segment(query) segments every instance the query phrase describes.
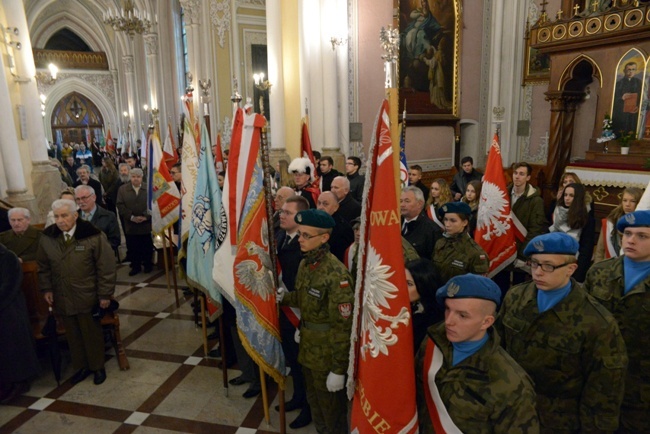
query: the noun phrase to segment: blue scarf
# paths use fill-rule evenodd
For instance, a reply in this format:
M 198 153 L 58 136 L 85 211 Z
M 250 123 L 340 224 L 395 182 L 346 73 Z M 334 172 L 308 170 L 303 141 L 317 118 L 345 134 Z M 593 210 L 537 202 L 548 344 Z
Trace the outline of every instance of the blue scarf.
M 650 273 L 650 261 L 637 262 L 632 260 L 625 256 L 623 261 L 624 269 L 624 294 L 626 294 L 639 283 L 645 279 Z
M 537 295 L 537 300 L 539 312 L 542 313 L 552 308 L 566 297 L 570 293 L 571 289 L 571 282 L 569 281 L 565 286 L 558 289 L 552 290 L 538 290 Z
M 476 341 L 469 341 L 454 343 L 452 343 L 453 349 L 453 355 L 452 366 L 455 366 L 462 361 L 469 357 L 475 353 L 487 342 L 489 337 L 487 333 L 480 340 Z

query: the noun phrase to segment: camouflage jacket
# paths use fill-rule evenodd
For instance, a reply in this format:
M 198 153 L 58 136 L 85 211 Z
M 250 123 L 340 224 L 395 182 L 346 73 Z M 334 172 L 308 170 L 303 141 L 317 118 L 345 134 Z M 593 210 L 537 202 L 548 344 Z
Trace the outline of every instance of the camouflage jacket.
M 623 257 L 618 257 L 594 264 L 588 273 L 584 284 L 586 291 L 599 301 L 602 305 L 610 311 L 616 319 L 626 344 L 629 361 L 626 377 L 625 388 L 624 406 L 641 411 L 635 413 L 645 413 L 645 417 L 641 418 L 634 424 L 639 432 L 650 432 L 650 374 L 650 275 L 624 295 L 624 276 Z M 623 410 L 621 421 L 629 419 Z
M 529 241 L 538 235 L 548 232 L 548 224 L 544 210 L 544 203 L 539 191 L 532 184 L 527 184 L 524 192 L 511 207 L 512 211 L 527 231 L 526 239 L 523 242 L 516 238 L 518 254 L 518 258 L 525 261 L 527 259 L 523 252 Z M 513 187 L 513 183 L 507 186 L 507 193 L 510 198 Z
M 449 415 L 460 430 L 465 433 L 539 433 L 539 423 L 535 407 L 535 394 L 531 379 L 521 367 L 500 347 L 498 334 L 490 329 L 490 338 L 480 350 L 455 366 L 452 366 L 452 346 L 446 337 L 444 322 L 428 328 L 429 339 L 424 340 L 416 357 L 416 380 L 418 412 L 420 433 L 433 433 L 434 431 L 427 406 L 423 381 L 427 380 L 424 363 L 425 348 L 430 338 L 443 353 L 443 363 L 436 376 L 436 384 Z
M 537 303 L 537 289 L 533 281 L 515 286 L 507 292 L 495 324 L 506 350 L 533 378 L 537 395 L 537 407 L 543 432 L 612 432 L 617 429 L 621 402 L 623 397 L 624 381 L 627 358 L 624 341 L 615 320 L 610 313 L 585 292 L 581 285 L 571 279 L 572 288 L 568 296 L 552 308 L 540 314 Z
M 354 286 L 352 277 L 344 265 L 333 255 L 329 252 L 329 248 L 327 244 L 307 253 L 301 262 L 297 272 L 294 292 L 286 294 L 281 303 L 300 308 L 301 312 L 300 341 L 298 361 L 309 369 L 320 371 L 329 371 L 339 374 L 347 374 L 353 313 Z
M 489 271 L 489 260 L 485 251 L 465 232 L 457 236 L 443 237 L 436 242 L 435 251 L 432 259 L 441 274 L 441 282 L 445 283 L 454 276 L 470 273 L 482 275 Z

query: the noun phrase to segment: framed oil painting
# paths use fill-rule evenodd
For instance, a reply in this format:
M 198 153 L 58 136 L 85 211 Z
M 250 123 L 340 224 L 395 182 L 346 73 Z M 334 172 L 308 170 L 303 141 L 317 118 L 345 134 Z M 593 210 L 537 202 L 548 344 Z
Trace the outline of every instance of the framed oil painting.
M 400 113 L 406 103 L 407 120 L 422 124 L 434 124 L 458 121 L 459 111 L 459 84 L 460 14 L 460 0 L 399 0 L 400 62 L 399 78 Z
M 529 41 L 527 38 L 524 68 L 524 83 L 528 84 L 549 82 L 550 78 L 550 56 L 547 54 L 541 53 L 538 49 L 534 48 L 529 45 Z

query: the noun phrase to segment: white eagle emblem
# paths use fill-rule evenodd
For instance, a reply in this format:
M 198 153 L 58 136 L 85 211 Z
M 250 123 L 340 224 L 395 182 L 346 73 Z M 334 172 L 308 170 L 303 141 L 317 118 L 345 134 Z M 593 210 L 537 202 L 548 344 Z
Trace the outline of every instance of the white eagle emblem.
M 543 252 L 544 250 L 544 245 L 543 241 L 540 240 L 533 243 L 533 247 L 538 251 L 536 252 Z
M 624 216 L 624 217 L 626 221 L 629 225 L 631 225 L 635 224 L 635 216 L 631 213 L 629 213 Z
M 265 219 L 262 225 L 262 239 L 263 247 L 251 241 L 246 243 L 247 252 L 249 257 L 257 256 L 261 264 L 261 269 L 255 260 L 249 259 L 244 260 L 235 265 L 235 273 L 240 282 L 250 291 L 261 298 L 262 300 L 267 301 L 270 295 L 274 293 L 274 284 L 272 272 L 272 263 L 268 251 L 268 229 Z
M 477 219 L 477 228 L 485 231 L 482 238 L 487 241 L 491 240 L 492 236 L 499 237 L 507 232 L 511 226 L 511 217 L 504 214 L 508 201 L 503 190 L 502 190 L 495 184 L 489 181 L 484 181 L 482 187 Z
M 377 357 L 380 353 L 387 355 L 389 346 L 394 345 L 399 338 L 393 334 L 393 329 L 398 328 L 400 323 L 408 325 L 410 317 L 408 309 L 404 306 L 396 316 L 387 315 L 382 312 L 384 308 L 390 308 L 389 300 L 396 298 L 398 288 L 388 280 L 394 273 L 389 265 L 382 265 L 382 259 L 373 246 L 368 244 L 367 267 L 365 279 L 366 287 L 364 295 L 361 325 L 362 331 L 361 354 L 364 360 L 367 352 L 373 357 Z M 389 322 L 389 327 L 383 327 L 378 323 L 380 319 Z

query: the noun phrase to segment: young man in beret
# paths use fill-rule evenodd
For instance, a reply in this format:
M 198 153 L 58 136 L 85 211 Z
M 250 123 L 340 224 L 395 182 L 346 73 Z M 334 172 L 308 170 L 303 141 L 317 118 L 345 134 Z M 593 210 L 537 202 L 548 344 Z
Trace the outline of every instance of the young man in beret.
M 300 308 L 301 314 L 301 323 L 299 332 L 296 336 L 300 343 L 298 359 L 303 368 L 308 402 L 311 408 L 313 421 L 319 433 L 339 433 L 348 432 L 347 421 L 347 397 L 344 389 L 345 377 L 348 366 L 354 295 L 354 287 L 352 276 L 341 262 L 329 252 L 328 240 L 335 223 L 331 216 L 324 211 L 311 209 L 299 212 L 294 218 L 298 226 L 298 240 L 304 257 L 298 269 L 295 282 L 295 292 L 285 293 L 280 290 L 278 296 L 282 304 Z
M 625 344 L 615 319 L 608 311 L 584 291 L 581 285 L 571 278 L 577 267 L 576 256 L 579 246 L 576 240 L 564 233 L 551 233 L 534 237 L 523 252 L 529 259 L 533 281 L 515 286 L 507 292 L 495 326 L 503 340 L 504 348 L 528 373 L 533 379 L 537 396 L 537 407 L 542 433 L 614 432 L 618 428 L 620 407 L 624 390 L 624 378 L 627 362 Z
M 424 340 L 416 357 L 416 383 L 420 433 L 437 432 L 433 420 L 438 420 L 446 432 L 453 432 L 452 428 L 465 433 L 539 433 L 539 424 L 535 406 L 535 391 L 529 376 L 506 352 L 499 344 L 499 338 L 492 327 L 501 297 L 501 291 L 493 281 L 485 277 L 471 274 L 467 274 L 454 277 L 436 292 L 437 301 L 445 306 L 445 321 L 428 328 L 428 339 Z
M 622 247 L 625 255 L 595 264 L 589 271 L 584 285 L 587 292 L 597 299 L 601 304 L 611 312 L 618 322 L 626 344 L 629 364 L 625 380 L 625 393 L 621 409 L 619 432 L 633 433 L 650 432 L 650 271 L 650 211 L 644 210 L 627 214 L 617 222 L 617 230 L 622 233 Z

